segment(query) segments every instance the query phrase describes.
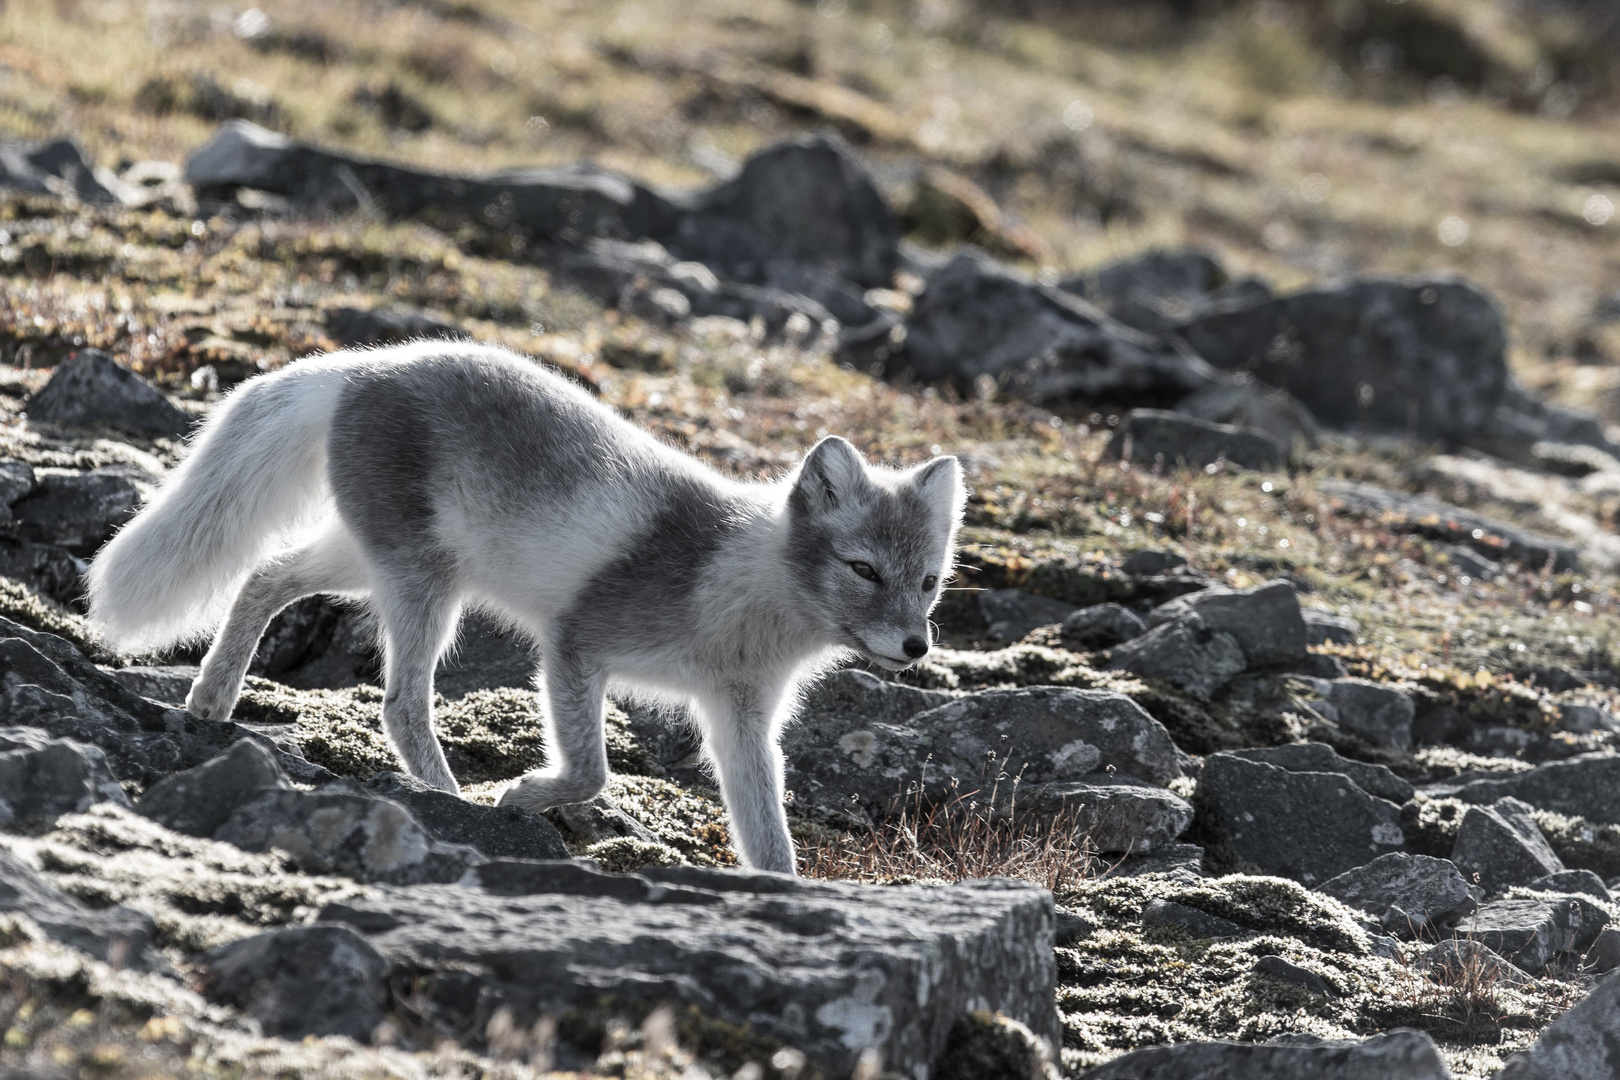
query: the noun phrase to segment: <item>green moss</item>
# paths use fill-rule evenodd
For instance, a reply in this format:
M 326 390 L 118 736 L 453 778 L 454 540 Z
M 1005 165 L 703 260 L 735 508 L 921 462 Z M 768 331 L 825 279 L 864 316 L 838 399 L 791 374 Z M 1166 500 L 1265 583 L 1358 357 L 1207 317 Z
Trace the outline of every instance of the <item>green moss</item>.
M 631 873 L 649 866 L 669 866 L 682 865 L 686 862 L 678 851 L 667 845 L 649 842 L 631 837 L 619 837 L 613 839 L 600 841 L 587 847 L 582 853 L 587 858 L 595 859 L 605 871 L 612 873 Z

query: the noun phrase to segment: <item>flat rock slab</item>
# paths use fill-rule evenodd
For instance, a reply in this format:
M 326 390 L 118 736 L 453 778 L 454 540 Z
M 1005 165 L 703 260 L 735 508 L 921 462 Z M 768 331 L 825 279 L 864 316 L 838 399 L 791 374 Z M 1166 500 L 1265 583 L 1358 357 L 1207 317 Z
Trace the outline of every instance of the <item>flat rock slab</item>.
M 1238 642 L 1249 668 L 1286 663 L 1305 656 L 1308 642 L 1306 627 L 1294 587 L 1288 581 L 1274 580 L 1248 589 L 1210 588 L 1172 600 L 1153 610 L 1147 623 L 1152 628 L 1177 621 L 1190 614 L 1197 614 L 1214 631 L 1231 635 Z
M 1606 1078 L 1620 1076 L 1620 979 L 1609 978 L 1597 985 L 1585 998 L 1547 1028 L 1528 1048 L 1511 1056 L 1493 1080 L 1576 1080 L 1580 1078 Z
M 154 384 L 116 363 L 111 356 L 97 349 L 84 348 L 56 368 L 48 384 L 28 400 L 25 411 L 30 420 L 72 425 L 107 422 L 141 435 L 177 438 L 187 434 L 194 418 L 171 402 Z
M 32 919 L 48 937 L 105 961 L 129 964 L 137 961 L 156 933 L 153 920 L 146 914 L 120 906 L 92 909 L 46 882 L 27 863 L 0 847 L 0 912 L 18 912 Z
M 1236 756 L 1277 766 L 1291 772 L 1327 772 L 1345 776 L 1368 794 L 1397 803 L 1404 803 L 1414 796 L 1414 787 L 1386 766 L 1361 762 L 1343 757 L 1325 743 L 1292 743 L 1273 747 L 1249 748 L 1230 752 Z
M 1044 815 L 1069 815 L 1074 822 L 1077 836 L 1083 836 L 1089 849 L 1105 854 L 1147 854 L 1171 844 L 1190 826 L 1195 810 L 1189 802 L 1169 790 L 1143 782 L 1117 779 L 1103 773 L 1075 782 L 1047 784 L 1030 794 L 1035 810 Z M 1021 801 L 1027 796 L 1021 791 L 1019 797 Z
M 600 996 L 693 1005 L 712 1018 L 743 1024 L 801 1050 L 827 1075 L 849 1076 L 862 1049 L 877 1048 L 887 1069 L 909 1077 L 927 1069 L 943 1050 L 955 1021 L 977 1008 L 1000 1011 L 1057 1045 L 1053 951 L 1054 911 L 1050 893 L 1021 883 L 994 880 L 939 887 L 871 887 L 679 866 L 628 877 L 597 874 L 575 863 L 495 862 L 474 869 L 465 886 L 382 887 L 378 899 L 328 905 L 320 921 L 349 923 L 444 1010 L 434 1018 L 454 1036 L 479 1042 L 489 1011 L 505 1006 L 519 1026 L 594 1004 Z
M 1541 765 L 1529 771 L 1504 777 L 1473 780 L 1454 790 L 1456 797 L 1469 803 L 1488 804 L 1510 795 L 1537 808 L 1608 824 L 1620 824 L 1620 801 L 1613 796 L 1620 788 L 1620 755 L 1609 753 L 1593 753 Z
M 1503 899 L 1484 904 L 1458 928 L 1459 932 L 1482 944 L 1532 975 L 1540 974 L 1559 955 L 1580 955 L 1590 948 L 1609 921 L 1607 913 L 1584 895 L 1568 894 L 1561 896 Z
M 1256 471 L 1274 471 L 1284 467 L 1289 449 L 1268 432 L 1220 423 L 1161 409 L 1133 409 L 1126 416 L 1110 439 L 1104 453 L 1111 458 L 1130 461 L 1144 467 L 1152 467 L 1161 461 L 1165 466 L 1199 468 L 1218 462 Z
M 1239 856 L 1270 872 L 1313 886 L 1405 846 L 1398 804 L 1371 796 L 1343 775 L 1323 772 L 1294 772 L 1224 751 L 1207 757 L 1196 798 Z
M 1377 521 L 1393 531 L 1409 532 L 1441 541 L 1466 545 L 1492 559 L 1511 559 L 1537 569 L 1550 563 L 1556 573 L 1579 569 L 1579 553 L 1573 545 L 1504 523 L 1432 497 L 1402 493 L 1369 484 L 1332 478 L 1319 481 L 1316 488 L 1325 497 L 1329 508 Z
M 1252 1044 L 1218 1041 L 1152 1047 L 1127 1054 L 1081 1074 L 1083 1080 L 1325 1080 L 1451 1080 L 1451 1074 L 1439 1050 L 1425 1033 L 1401 1030 L 1363 1040 L 1325 1041 L 1314 1044 Z
M 1475 907 L 1467 882 L 1456 866 L 1448 860 L 1401 852 L 1389 853 L 1322 883 L 1316 889 L 1376 918 L 1386 930 L 1398 936 L 1415 937 L 1430 927 L 1451 923 Z
M 799 720 L 788 728 L 783 739 L 788 788 L 799 799 L 831 809 L 848 810 L 854 806 L 879 816 L 920 785 L 928 799 L 991 789 L 999 772 L 1021 777 L 1023 786 L 1080 780 L 1111 767 L 1118 773 L 1161 785 L 1182 774 L 1181 758 L 1167 730 L 1127 696 L 1108 692 L 1046 687 L 952 695 L 894 686 L 859 672 L 835 672 L 809 693 Z M 927 702 L 935 706 L 924 711 L 910 711 Z M 1000 794 L 1011 795 L 1010 782 Z

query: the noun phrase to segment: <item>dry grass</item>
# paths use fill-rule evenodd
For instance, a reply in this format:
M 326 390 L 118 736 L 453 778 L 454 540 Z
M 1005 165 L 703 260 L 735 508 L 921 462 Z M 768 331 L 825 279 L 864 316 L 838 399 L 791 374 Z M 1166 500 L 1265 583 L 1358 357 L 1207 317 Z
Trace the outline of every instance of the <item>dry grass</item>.
M 1069 890 L 1104 867 L 1089 841 L 1085 820 L 1079 811 L 1067 808 L 1056 814 L 1030 814 L 1018 800 L 1018 781 L 998 777 L 988 789 L 956 794 L 946 800 L 927 802 L 919 789 L 897 802 L 895 812 L 871 831 L 853 832 L 805 846 L 801 854 L 801 871 L 806 877 L 879 883 L 961 880 L 1000 877 L 1031 881 L 1057 893 Z M 1003 794 L 1001 784 L 1009 785 L 1011 794 Z

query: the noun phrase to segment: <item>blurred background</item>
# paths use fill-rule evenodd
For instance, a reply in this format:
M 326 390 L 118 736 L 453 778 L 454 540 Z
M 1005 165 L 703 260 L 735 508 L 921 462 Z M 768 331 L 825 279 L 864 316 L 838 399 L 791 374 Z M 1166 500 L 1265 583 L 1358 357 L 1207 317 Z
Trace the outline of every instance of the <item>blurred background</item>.
M 291 0 L 249 7 L 179 0 L 9 0 L 0 7 L 0 136 L 77 139 L 94 164 L 151 187 L 225 121 L 239 117 L 306 140 L 457 172 L 589 160 L 657 184 L 695 188 L 731 174 L 752 150 L 790 133 L 833 127 L 862 150 L 917 243 L 942 247 L 972 241 L 1032 272 L 1062 277 L 1150 247 L 1204 247 L 1233 275 L 1259 274 L 1283 289 L 1352 272 L 1459 271 L 1491 291 L 1509 319 L 1513 367 L 1530 388 L 1620 422 L 1620 152 L 1620 6 L 1601 0 L 1401 0 L 1094 2 L 1047 0 L 622 0 L 426 0 L 416 3 Z

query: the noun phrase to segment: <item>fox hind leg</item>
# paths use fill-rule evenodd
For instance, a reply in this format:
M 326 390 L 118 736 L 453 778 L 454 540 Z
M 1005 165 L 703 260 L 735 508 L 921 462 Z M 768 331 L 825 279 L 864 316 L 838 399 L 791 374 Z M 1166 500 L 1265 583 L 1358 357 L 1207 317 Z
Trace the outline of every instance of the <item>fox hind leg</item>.
M 459 785 L 450 770 L 432 724 L 433 675 L 438 660 L 454 636 L 459 617 L 459 599 L 444 582 L 415 580 L 409 583 L 386 580 L 380 583 L 375 596 L 384 632 L 385 660 L 385 691 L 382 721 L 389 741 L 411 775 L 443 791 L 459 795 Z
M 237 596 L 223 626 L 202 662 L 200 674 L 187 696 L 186 707 L 192 714 L 209 719 L 224 720 L 230 717 L 262 635 L 275 615 L 289 604 L 306 596 L 329 592 L 358 592 L 369 587 L 365 564 L 349 532 L 336 522 L 309 544 L 263 564 L 252 572 Z
M 544 680 L 548 766 L 517 779 L 502 795 L 498 803 L 538 811 L 554 806 L 587 801 L 595 797 L 606 784 L 608 769 L 605 739 L 605 678 L 564 645 L 544 650 Z

